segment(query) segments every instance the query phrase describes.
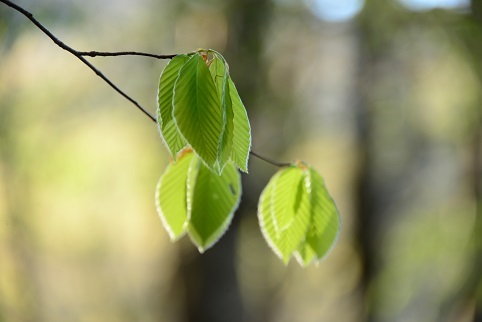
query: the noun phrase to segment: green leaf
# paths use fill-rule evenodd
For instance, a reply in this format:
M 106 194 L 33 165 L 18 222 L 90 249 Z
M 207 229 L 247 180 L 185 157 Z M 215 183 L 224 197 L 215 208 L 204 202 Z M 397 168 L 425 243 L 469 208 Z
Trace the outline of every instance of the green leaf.
M 314 261 L 319 261 L 325 257 L 335 244 L 338 237 L 341 225 L 338 211 L 324 184 L 322 177 L 312 168 L 299 162 L 281 170 L 273 176 L 263 191 L 258 206 L 258 216 L 263 235 L 268 244 L 286 264 L 293 253 L 300 264 L 305 267 Z
M 316 257 L 316 254 L 313 248 L 312 248 L 306 241 L 301 244 L 299 248 L 295 253 L 295 257 L 300 265 L 304 267 L 308 266 Z M 310 230 L 309 233 L 311 232 Z
M 161 74 L 159 84 L 157 117 L 158 123 L 158 127 L 164 142 L 171 154 L 175 162 L 176 161 L 177 153 L 183 149 L 187 144 L 186 140 L 182 137 L 177 128 L 175 121 L 172 116 L 173 112 L 173 91 L 175 82 L 182 67 L 190 58 L 186 55 L 178 55 L 171 60 L 164 69 Z
M 189 217 L 192 212 L 192 208 L 194 196 L 195 186 L 197 178 L 199 171 L 203 166 L 202 162 L 201 161 L 198 157 L 194 156 L 189 167 L 187 175 L 186 201 L 187 205 L 187 211 L 189 215 Z
M 204 166 L 199 159 L 195 157 L 191 163 L 188 178 L 188 209 L 190 220 L 188 227 L 189 235 L 198 248 L 201 253 L 213 245 L 226 231 L 238 206 L 241 194 L 241 185 L 240 176 L 234 165 L 230 161 L 225 167 L 221 175 L 217 175 Z
M 174 241 L 183 235 L 187 227 L 188 219 L 189 221 L 186 200 L 186 186 L 189 166 L 193 157 L 193 153 L 185 153 L 181 154 L 177 163 L 172 163 L 168 166 L 158 183 L 156 190 L 156 203 L 158 212 L 163 224 L 167 231 L 171 240 Z
M 228 78 L 230 96 L 232 103 L 232 107 L 234 115 L 233 124 L 233 146 L 231 158 L 240 170 L 248 174 L 248 162 L 251 145 L 251 130 L 246 110 L 239 96 L 235 86 L 231 78 Z
M 215 54 L 213 60 L 210 65 L 210 69 L 211 75 L 215 83 L 216 88 L 221 101 L 224 128 L 219 148 L 219 157 L 218 162 L 219 172 L 222 172 L 225 165 L 231 156 L 233 147 L 233 131 L 234 127 L 233 122 L 234 115 L 232 105 L 229 88 L 229 83 L 228 81 L 229 77 L 228 70 L 225 64 L 224 58 L 219 58 L 217 54 Z
M 282 253 L 277 249 L 276 242 L 279 237 L 275 228 L 273 217 L 271 210 L 271 198 L 274 186 L 271 182 L 275 182 L 278 178 L 282 172 L 277 172 L 272 178 L 261 194 L 258 205 L 258 217 L 262 233 L 266 241 L 272 250 L 281 258 L 283 257 Z
M 296 254 L 296 258 L 301 265 L 305 266 L 309 265 L 312 261 L 320 261 L 328 254 L 335 244 L 340 232 L 341 224 L 339 213 L 333 200 L 329 194 L 322 177 L 311 167 L 309 173 L 311 184 L 311 211 L 312 215 L 311 222 L 304 244 L 298 250 Z
M 226 70 L 224 61 L 215 54 L 212 61 L 209 66 L 209 70 L 212 78 L 213 79 L 220 99 L 224 96 L 224 92 L 225 88 L 224 87 L 225 81 L 224 81 L 227 74 L 227 70 Z
M 272 198 L 272 208 L 271 210 L 277 235 L 278 237 L 282 231 L 287 229 L 292 223 L 296 214 L 294 211 L 295 205 L 299 200 L 301 191 L 300 186 L 303 175 L 302 171 L 295 167 L 290 167 L 285 169 L 273 184 L 274 185 Z
M 184 65 L 181 69 L 178 77 L 174 86 L 174 107 L 173 114 L 179 130 L 182 135 L 192 147 L 196 153 L 209 168 L 217 172 L 218 153 L 221 140 L 221 136 L 224 125 L 221 104 L 215 85 L 208 68 L 202 57 L 198 54 L 194 54 Z
M 310 182 L 304 174 L 306 170 L 294 165 L 279 171 L 270 181 L 262 193 L 260 199 L 258 210 L 258 216 L 263 234 L 268 243 L 279 257 L 287 264 L 294 251 L 298 249 L 300 245 L 304 240 L 310 223 L 311 213 L 311 208 L 309 190 Z

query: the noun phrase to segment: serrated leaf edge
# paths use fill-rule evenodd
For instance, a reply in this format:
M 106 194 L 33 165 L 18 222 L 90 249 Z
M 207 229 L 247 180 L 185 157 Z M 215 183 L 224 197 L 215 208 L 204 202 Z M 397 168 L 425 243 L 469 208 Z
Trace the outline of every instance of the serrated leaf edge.
M 249 169 L 248 164 L 250 153 L 252 146 L 252 140 L 251 125 L 249 121 L 249 119 L 246 108 L 244 105 L 235 85 L 231 78 L 229 76 L 228 82 L 230 78 L 233 85 L 233 89 L 236 93 L 240 100 L 243 107 L 243 111 L 245 116 L 248 121 L 247 123 L 249 128 L 248 133 L 249 131 L 249 140 L 248 153 L 246 154 L 246 158 L 244 163 L 242 167 L 236 163 L 235 163 L 238 169 L 245 173 L 249 173 Z M 231 100 L 233 100 L 232 98 L 231 96 Z
M 187 222 L 189 222 L 189 218 L 187 218 L 185 223 L 183 227 L 184 231 L 178 236 L 176 238 L 176 235 L 169 224 L 168 223 L 164 213 L 162 210 L 160 203 L 160 191 L 162 183 L 163 176 L 162 174 L 156 186 L 155 201 L 157 212 L 161 220 L 164 227 L 168 233 L 171 242 L 174 242 L 180 239 L 186 234 L 186 230 L 185 227 Z
M 174 114 L 175 105 L 174 104 L 174 100 L 177 84 L 179 78 L 180 72 L 178 76 L 176 79 L 173 89 L 173 94 L 172 103 L 174 108 L 173 109 L 173 119 L 175 123 L 177 129 L 180 134 L 188 144 L 186 145 L 190 147 L 191 147 L 198 159 L 210 170 L 218 175 L 221 175 L 221 172 L 219 172 L 219 167 L 217 166 L 218 160 L 213 164 L 211 165 L 206 162 L 197 152 L 192 146 L 179 129 L 179 126 L 176 118 Z M 195 51 L 197 52 L 193 52 L 190 58 L 186 63 L 196 55 L 200 55 L 199 52 Z M 223 138 L 220 136 L 219 141 Z M 220 144 L 220 142 L 218 142 L 218 147 Z M 224 123 L 222 126 L 224 127 Z
M 302 261 L 301 256 L 298 251 L 298 250 L 294 252 L 295 257 L 298 262 L 302 267 L 306 267 L 312 264 L 318 266 L 331 252 L 334 248 L 338 242 L 341 233 L 342 221 L 340 213 L 337 206 L 328 189 L 326 186 L 324 178 L 323 178 L 323 185 L 325 188 L 327 194 L 334 206 L 336 210 L 337 215 L 339 224 L 336 236 L 331 245 L 322 257 L 318 258 L 315 251 L 315 256 L 308 264 L 304 264 L 303 259 Z M 309 170 L 307 172 L 309 176 L 311 181 L 311 171 L 317 171 L 309 165 Z M 310 194 L 310 203 L 312 197 L 311 184 L 309 188 Z M 311 227 L 311 225 L 308 228 L 308 232 Z M 306 241 L 306 237 L 305 239 L 304 243 Z
M 232 155 L 232 151 L 230 158 L 239 170 L 245 173 L 249 173 L 249 169 L 248 164 L 250 153 L 252 146 L 251 124 L 250 124 L 247 112 L 245 107 L 235 85 L 230 76 L 229 69 L 229 65 L 223 56 L 217 51 L 213 49 L 207 49 L 208 52 L 211 52 L 219 59 L 224 63 L 225 70 L 227 75 L 226 80 L 227 84 L 231 80 L 233 87 L 233 89 L 238 97 L 243 107 L 243 111 L 245 116 L 248 121 L 247 124 L 248 124 L 249 140 L 248 152 L 245 159 L 242 167 L 233 160 Z M 231 93 L 229 93 L 231 100 L 232 101 Z M 224 127 L 222 132 L 224 132 Z M 222 134 L 221 137 L 222 140 Z M 221 171 L 222 173 L 222 168 Z
M 235 166 L 235 170 L 238 176 L 238 186 L 239 196 L 236 202 L 225 220 L 220 227 L 224 227 L 224 231 L 218 235 L 218 237 L 213 240 L 209 243 L 204 246 L 200 245 L 196 242 L 191 234 L 187 229 L 187 234 L 193 244 L 197 247 L 198 251 L 202 254 L 207 250 L 214 246 L 218 242 L 220 238 L 224 236 L 228 230 L 232 222 L 232 219 L 236 210 L 238 209 L 241 200 L 242 194 L 242 186 L 241 179 L 239 171 L 238 171 Z M 188 206 L 188 219 L 191 215 L 192 206 Z M 216 235 L 220 230 L 221 229 L 216 230 L 212 235 Z M 199 160 L 202 160 L 199 158 L 198 156 Z
M 174 155 L 168 145 L 162 133 L 162 120 L 160 117 L 159 95 L 160 93 L 160 82 L 164 71 L 171 62 L 171 60 L 164 68 L 160 75 L 158 84 L 157 89 L 157 93 L 156 97 L 157 103 L 156 115 L 157 127 L 159 135 L 165 147 L 169 152 L 172 156 L 174 163 L 175 163 L 179 155 L 188 145 L 187 144 L 182 148 Z M 179 76 L 179 72 L 187 61 L 178 69 L 178 74 L 174 82 L 171 105 L 173 104 L 174 98 L 174 92 L 175 84 Z M 177 129 L 177 133 L 183 138 L 185 142 L 189 142 L 184 137 L 180 131 L 179 131 L 177 123 L 173 115 L 173 120 Z M 189 57 L 192 53 L 186 54 L 185 55 Z M 173 108 L 174 110 L 174 105 Z
M 277 247 L 271 239 L 265 227 L 266 225 L 264 221 L 262 212 L 261 211 L 262 207 L 261 206 L 263 199 L 264 194 L 267 193 L 267 190 L 270 185 L 271 181 L 275 179 L 277 180 L 281 173 L 281 170 L 279 170 L 268 183 L 266 187 L 262 191 L 259 199 L 257 208 L 258 208 L 257 214 L 258 216 L 258 220 L 260 224 L 262 234 L 264 238 L 268 245 L 277 256 L 284 262 L 284 257 L 281 251 Z M 269 197 L 270 199 L 269 216 L 271 217 L 273 216 L 272 211 L 272 206 L 273 202 L 272 201 L 273 196 L 272 185 L 271 189 Z

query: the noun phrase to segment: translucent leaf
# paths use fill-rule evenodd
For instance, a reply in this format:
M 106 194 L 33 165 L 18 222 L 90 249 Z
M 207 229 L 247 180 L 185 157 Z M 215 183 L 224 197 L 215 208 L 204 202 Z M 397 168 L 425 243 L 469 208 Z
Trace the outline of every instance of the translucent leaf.
M 174 241 L 183 235 L 186 229 L 188 221 L 188 215 L 186 199 L 186 185 L 189 166 L 193 157 L 193 153 L 186 152 L 181 154 L 177 163 L 172 163 L 168 166 L 158 183 L 156 190 L 156 201 L 157 209 L 164 226 L 168 232 L 171 240 Z
M 241 100 L 234 84 L 230 77 L 228 79 L 230 96 L 232 103 L 232 107 L 234 115 L 233 124 L 233 147 L 231 157 L 234 162 L 242 172 L 248 173 L 248 162 L 251 145 L 251 130 L 246 110 Z
M 187 190 L 186 197 L 187 207 L 187 211 L 189 215 L 189 217 L 192 212 L 192 208 L 194 196 L 195 186 L 197 178 L 199 171 L 203 165 L 199 158 L 195 156 L 192 160 L 188 170 L 187 179 Z
M 233 147 L 233 131 L 234 127 L 233 122 L 234 115 L 231 100 L 228 80 L 229 76 L 224 60 L 215 55 L 210 65 L 210 69 L 211 75 L 215 83 L 217 91 L 221 101 L 224 125 L 219 152 L 219 172 L 222 172 L 224 166 L 231 156 Z
M 236 168 L 231 162 L 227 163 L 221 175 L 217 175 L 211 171 L 206 167 L 195 157 L 191 163 L 189 173 L 189 190 L 191 191 L 188 197 L 190 221 L 188 227 L 188 231 L 192 240 L 197 246 L 200 252 L 203 252 L 214 244 L 226 231 L 238 206 L 241 194 L 241 185 L 240 176 Z
M 271 210 L 276 231 L 277 236 L 291 225 L 295 217 L 296 213 L 294 212 L 295 206 L 300 197 L 301 192 L 300 185 L 303 175 L 302 171 L 295 167 L 290 167 L 283 170 L 282 173 L 273 184 L 274 188 L 272 197 Z
M 294 251 L 298 249 L 305 238 L 310 223 L 311 213 L 310 197 L 308 188 L 309 182 L 304 174 L 305 169 L 300 168 L 296 166 L 291 166 L 281 170 L 271 179 L 261 195 L 258 210 L 258 215 L 263 234 L 268 243 L 282 260 L 287 263 Z
M 305 240 L 300 246 L 298 250 L 295 252 L 295 256 L 299 264 L 304 267 L 308 266 L 316 257 L 316 254 L 314 250 Z
M 275 228 L 273 217 L 271 210 L 271 198 L 273 190 L 273 186 L 272 182 L 275 182 L 278 178 L 282 172 L 278 172 L 273 176 L 268 184 L 263 191 L 260 197 L 258 205 L 258 217 L 260 224 L 261 230 L 264 237 L 268 244 L 275 253 L 282 259 L 282 255 L 281 253 L 276 245 L 276 241 L 277 241 L 279 237 Z
M 299 248 L 296 257 L 300 264 L 306 266 L 310 264 L 313 260 L 318 261 L 322 260 L 329 252 L 335 244 L 339 234 L 341 225 L 341 221 L 338 211 L 334 202 L 327 190 L 322 177 L 311 167 L 308 173 L 311 183 L 311 212 L 312 214 L 311 223 L 307 234 L 305 243 Z
M 173 91 L 175 82 L 181 68 L 190 58 L 186 55 L 178 55 L 171 60 L 161 73 L 159 84 L 157 117 L 159 130 L 163 140 L 175 161 L 176 161 L 177 153 L 185 147 L 187 143 L 178 131 L 177 126 L 173 117 Z
M 177 124 L 179 131 L 206 165 L 213 170 L 217 171 L 218 154 L 223 126 L 223 120 L 221 104 L 215 85 L 208 68 L 205 62 L 199 54 L 194 54 L 184 65 L 181 69 L 178 77 L 174 86 L 174 107 L 173 114 Z

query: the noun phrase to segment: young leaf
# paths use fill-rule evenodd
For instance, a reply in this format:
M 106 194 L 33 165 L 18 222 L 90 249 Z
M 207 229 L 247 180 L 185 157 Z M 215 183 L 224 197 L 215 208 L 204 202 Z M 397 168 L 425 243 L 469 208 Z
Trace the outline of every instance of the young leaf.
M 233 122 L 233 147 L 231 157 L 234 162 L 240 170 L 246 173 L 248 172 L 248 162 L 251 145 L 251 130 L 246 110 L 239 96 L 233 81 L 228 76 L 229 90 L 234 115 Z
M 219 152 L 219 171 L 222 172 L 224 166 L 231 156 L 233 147 L 233 122 L 234 114 L 233 112 L 228 80 L 229 78 L 228 70 L 225 65 L 224 59 L 221 59 L 215 54 L 209 68 L 221 101 L 224 125 Z
M 287 264 L 292 254 L 300 245 L 304 241 L 310 221 L 311 215 L 310 210 L 311 210 L 309 190 L 310 183 L 304 175 L 305 170 L 296 166 L 290 166 L 279 171 L 270 181 L 262 193 L 260 199 L 258 209 L 258 216 L 263 234 L 268 243 L 279 257 Z
M 261 231 L 265 239 L 272 250 L 281 258 L 283 257 L 282 253 L 278 249 L 275 242 L 280 238 L 275 227 L 272 213 L 271 208 L 271 198 L 274 185 L 270 183 L 277 180 L 281 173 L 282 172 L 277 172 L 272 178 L 261 194 L 258 205 L 258 218 L 260 223 Z
M 196 153 L 209 168 L 217 172 L 216 165 L 218 161 L 218 154 L 221 138 L 222 131 L 224 126 L 221 104 L 215 85 L 208 68 L 205 62 L 199 54 L 194 54 L 184 65 L 181 69 L 174 86 L 174 96 L 173 103 L 174 107 L 173 114 L 179 130 L 182 135 L 192 147 Z
M 224 233 L 227 229 L 238 206 L 241 194 L 241 185 L 240 176 L 234 165 L 230 161 L 225 167 L 221 175 L 217 175 L 204 166 L 195 156 L 191 163 L 188 178 L 189 186 L 188 190 L 190 190 L 188 204 L 190 221 L 188 227 L 189 235 L 198 248 L 201 253 L 213 245 Z
M 159 130 L 162 138 L 173 158 L 176 162 L 177 153 L 185 147 L 187 143 L 178 131 L 176 123 L 172 116 L 173 108 L 173 93 L 174 85 L 179 73 L 179 71 L 185 63 L 189 60 L 188 56 L 183 54 L 173 58 L 164 69 L 161 74 L 159 84 L 157 117 Z
M 163 224 L 167 231 L 172 241 L 176 240 L 184 234 L 189 219 L 188 215 L 186 199 L 186 185 L 189 166 L 193 157 L 193 153 L 185 153 L 181 154 L 177 163 L 172 163 L 168 166 L 158 183 L 156 190 L 156 203 L 157 209 Z
M 311 209 L 312 217 L 310 227 L 307 234 L 305 242 L 301 245 L 296 254 L 296 258 L 301 265 L 306 266 L 310 264 L 313 260 L 318 261 L 322 260 L 329 252 L 333 247 L 339 235 L 341 224 L 339 213 L 333 200 L 327 190 L 322 177 L 312 168 L 309 168 L 309 175 L 311 178 Z
M 192 212 L 192 208 L 194 197 L 194 193 L 195 189 L 194 189 L 199 171 L 203 166 L 202 162 L 201 161 L 198 157 L 194 156 L 188 169 L 187 178 L 186 198 L 187 206 L 187 210 L 189 217 Z
M 282 231 L 287 229 L 292 223 L 295 217 L 294 206 L 299 198 L 302 191 L 299 189 L 303 174 L 298 168 L 293 166 L 282 170 L 281 175 L 273 183 L 273 193 L 271 197 L 271 210 L 277 235 L 278 237 Z

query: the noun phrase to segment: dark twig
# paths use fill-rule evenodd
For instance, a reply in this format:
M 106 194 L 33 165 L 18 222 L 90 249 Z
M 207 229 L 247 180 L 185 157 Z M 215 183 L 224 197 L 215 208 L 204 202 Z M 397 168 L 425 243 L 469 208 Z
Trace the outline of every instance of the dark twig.
M 102 57 L 123 56 L 142 56 L 160 59 L 171 59 L 178 55 L 176 54 L 160 55 L 148 53 L 132 51 L 110 52 L 89 51 L 83 52 L 85 51 L 78 51 L 76 52 L 82 56 L 97 57 Z M 0 0 L 1 1 L 3 2 L 3 0 Z
M 33 16 L 33 14 L 23 8 L 8 0 L 0 0 L 3 3 L 24 15 L 26 17 L 45 34 L 59 47 L 67 51 L 76 57 L 87 66 L 98 76 L 117 92 L 133 104 L 154 122 L 157 122 L 156 118 L 152 115 L 136 101 L 124 92 L 114 84 L 99 70 L 83 57 L 85 56 L 94 57 L 125 56 L 130 55 L 150 57 L 160 59 L 172 59 L 177 54 L 161 55 L 132 51 L 112 52 L 84 51 L 78 51 L 67 45 L 55 36 Z M 278 167 L 290 166 L 290 163 L 280 162 L 275 161 L 260 155 L 254 151 L 250 151 L 250 154 L 266 162 Z
M 80 52 L 67 45 L 60 40 L 56 37 L 45 27 L 36 19 L 34 18 L 33 14 L 12 2 L 8 0 L 0 0 L 2 2 L 21 13 L 25 16 L 44 33 L 58 46 L 67 51 L 76 57 L 92 70 L 92 71 L 102 79 L 111 87 L 117 92 L 133 104 L 153 121 L 156 122 L 156 118 L 153 116 L 136 101 L 124 92 L 114 84 L 99 70 L 84 58 Z
M 285 162 L 281 162 L 275 161 L 266 157 L 262 156 L 257 153 L 253 151 L 250 151 L 250 154 L 266 162 L 278 167 L 284 167 L 292 165 L 290 164 L 292 163 Z

